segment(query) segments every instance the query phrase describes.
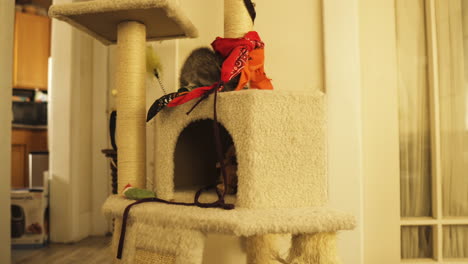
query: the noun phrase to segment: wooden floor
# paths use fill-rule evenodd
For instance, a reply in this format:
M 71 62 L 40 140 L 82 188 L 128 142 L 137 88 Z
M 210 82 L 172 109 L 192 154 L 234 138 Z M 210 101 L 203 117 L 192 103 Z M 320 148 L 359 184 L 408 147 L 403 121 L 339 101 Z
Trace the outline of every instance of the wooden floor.
M 105 237 L 90 237 L 76 243 L 70 244 L 51 244 L 44 248 L 31 250 L 12 250 L 12 264 L 70 264 L 74 263 L 99 264 L 103 264 L 112 263 L 113 259 L 109 249 L 111 238 L 112 237 L 109 236 Z

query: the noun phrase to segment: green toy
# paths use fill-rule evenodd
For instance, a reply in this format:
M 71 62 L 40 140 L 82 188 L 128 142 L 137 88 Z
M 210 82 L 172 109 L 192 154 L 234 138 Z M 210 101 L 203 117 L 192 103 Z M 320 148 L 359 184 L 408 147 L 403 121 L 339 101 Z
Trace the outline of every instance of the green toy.
M 150 190 L 137 188 L 136 187 L 132 187 L 131 184 L 127 184 L 124 189 L 122 194 L 127 198 L 130 199 L 135 200 L 139 200 L 147 198 L 156 198 L 156 193 Z

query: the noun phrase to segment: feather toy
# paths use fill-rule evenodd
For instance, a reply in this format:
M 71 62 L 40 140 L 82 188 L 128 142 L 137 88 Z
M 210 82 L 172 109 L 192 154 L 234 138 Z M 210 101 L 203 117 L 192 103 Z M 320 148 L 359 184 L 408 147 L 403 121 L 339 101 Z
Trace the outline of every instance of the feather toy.
M 147 45 L 146 52 L 146 62 L 147 72 L 155 76 L 164 94 L 168 94 L 167 93 L 162 82 L 160 77 L 161 77 L 163 70 L 161 62 L 159 57 L 152 46 L 151 45 Z

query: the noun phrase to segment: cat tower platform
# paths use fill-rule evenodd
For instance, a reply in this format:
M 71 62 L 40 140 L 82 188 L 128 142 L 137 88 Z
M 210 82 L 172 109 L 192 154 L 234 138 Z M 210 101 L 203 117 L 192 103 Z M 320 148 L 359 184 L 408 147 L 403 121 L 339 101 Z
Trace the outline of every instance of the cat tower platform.
M 234 210 L 223 210 L 208 208 L 189 207 L 154 203 L 146 203 L 132 209 L 129 218 L 130 222 L 138 221 L 139 224 L 146 225 L 150 231 L 152 226 L 156 226 L 164 228 L 196 230 L 205 233 L 218 233 L 243 237 L 270 234 L 291 234 L 295 235 L 305 233 L 333 232 L 339 230 L 348 230 L 354 228 L 355 225 L 354 216 L 325 207 L 256 209 L 242 208 L 237 208 Z M 107 216 L 114 218 L 120 218 L 125 208 L 133 202 L 118 195 L 114 195 L 107 200 L 103 207 L 103 210 Z
M 326 247 L 327 242 L 337 230 L 349 230 L 355 228 L 355 221 L 353 216 L 325 207 L 255 209 L 243 208 L 238 208 L 231 210 L 179 206 L 154 203 L 146 203 L 132 209 L 127 224 L 128 231 L 125 242 L 124 253 L 122 260 L 126 263 L 173 263 L 196 264 L 203 263 L 204 246 L 207 234 L 222 234 L 248 238 L 247 243 L 251 246 L 250 250 L 255 250 L 254 254 L 259 254 L 264 250 L 254 243 L 266 245 L 270 243 L 274 244 L 276 237 L 267 237 L 273 234 L 292 235 L 292 239 L 298 241 L 304 240 L 304 234 L 314 234 L 306 239 L 321 241 L 326 246 L 319 249 L 323 251 Z M 120 196 L 116 195 L 109 198 L 103 206 L 106 216 L 121 220 L 123 210 L 133 202 Z M 317 262 L 302 262 L 318 264 L 339 263 L 327 260 L 332 257 L 325 254 L 333 254 L 333 245 L 329 245 L 332 252 L 315 252 L 319 256 Z M 278 263 L 267 261 L 261 262 L 257 260 L 247 263 Z M 118 235 L 114 239 L 114 244 L 118 244 Z M 166 260 L 158 262 L 154 260 L 161 258 Z M 319 250 L 309 245 L 310 250 Z M 268 249 L 265 256 L 268 260 Z M 274 256 L 272 252 L 270 259 Z
M 301 264 L 339 264 L 336 248 L 337 231 L 353 229 L 355 225 L 354 217 L 327 207 L 326 95 L 321 92 L 291 92 L 279 90 L 243 90 L 218 93 L 217 114 L 221 139 L 235 147 L 237 170 L 237 193 L 225 196 L 225 201 L 236 206 L 232 211 L 219 208 L 203 208 L 154 202 L 138 204 L 129 211 L 126 225 L 122 225 L 124 210 L 133 202 L 119 195 L 109 197 L 103 207 L 104 215 L 115 220 L 113 248 L 116 253 L 118 245 L 122 246 L 121 259 L 115 259 L 116 263 L 203 264 L 204 246 L 207 235 L 213 233 L 237 236 L 245 241 L 244 253 L 248 264 L 296 263 Z M 146 154 L 145 44 L 149 40 L 195 37 L 198 32 L 174 0 L 95 0 L 52 6 L 48 12 L 51 16 L 65 21 L 91 35 L 105 44 L 117 44 L 118 62 L 116 75 L 117 101 L 118 189 L 120 193 L 128 183 L 137 188 L 146 188 Z M 213 140 L 213 94 L 187 115 L 194 101 L 172 108 L 165 108 L 155 118 L 155 161 L 154 190 L 158 198 L 177 202 L 193 202 L 195 192 L 202 187 L 217 183 L 216 159 Z M 253 17 L 246 7 L 250 1 L 238 0 L 224 0 L 225 38 L 240 38 L 253 29 Z M 288 256 L 279 262 L 275 239 L 277 234 L 289 234 L 291 238 Z M 199 202 L 213 202 L 218 197 L 213 193 L 204 193 Z M 121 242 L 120 230 L 127 230 Z
M 71 4 L 63 4 L 53 5 L 49 11 L 49 16 L 62 20 L 92 36 L 106 45 L 117 43 L 117 25 L 126 21 L 136 21 L 146 26 L 146 40 L 150 41 L 190 37 L 194 38 L 198 36 L 197 30 L 189 20 L 172 1 L 162 0 L 133 0 L 129 1 L 115 0 L 97 0 L 91 1 L 79 2 Z

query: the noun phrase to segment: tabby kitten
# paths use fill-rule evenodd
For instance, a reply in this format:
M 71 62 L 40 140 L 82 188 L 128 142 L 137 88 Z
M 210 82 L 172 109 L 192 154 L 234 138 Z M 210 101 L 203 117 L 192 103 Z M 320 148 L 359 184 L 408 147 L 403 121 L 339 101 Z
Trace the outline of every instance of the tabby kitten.
M 181 70 L 179 82 L 180 88 L 184 90 L 186 89 L 189 91 L 195 88 L 206 86 L 210 86 L 220 80 L 222 64 L 223 60 L 222 56 L 214 52 L 211 48 L 203 47 L 193 50 L 187 58 Z M 240 77 L 239 75 L 225 85 L 224 91 L 230 91 L 235 89 Z

